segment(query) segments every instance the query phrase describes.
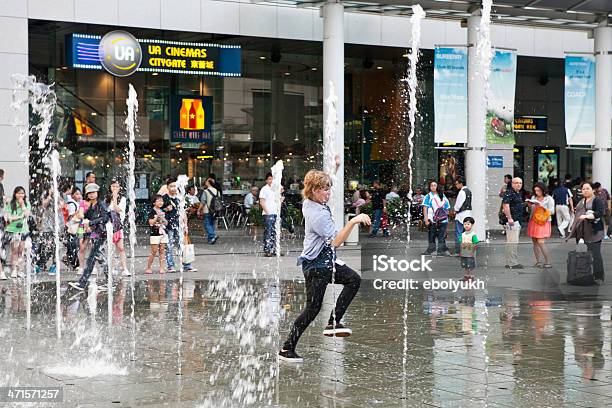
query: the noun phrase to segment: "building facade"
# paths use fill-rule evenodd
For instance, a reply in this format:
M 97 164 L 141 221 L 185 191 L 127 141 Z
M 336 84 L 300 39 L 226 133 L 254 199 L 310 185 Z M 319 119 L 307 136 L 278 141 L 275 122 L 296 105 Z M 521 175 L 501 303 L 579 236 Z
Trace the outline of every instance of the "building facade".
M 178 3 L 167 0 L 51 1 L 0 2 L 0 50 L 4 63 L 0 69 L 0 127 L 6 143 L 0 153 L 0 165 L 6 172 L 5 188 L 8 193 L 17 185 L 28 185 L 32 166 L 24 163 L 30 146 L 18 142 L 18 126 L 27 123 L 27 117 L 17 117 L 11 109 L 12 73 L 31 73 L 45 82 L 54 83 L 59 103 L 52 133 L 59 143 L 63 174 L 82 186 L 86 172 L 94 170 L 104 185 L 113 177 L 121 177 L 127 142 L 124 122 L 128 84 L 134 85 L 139 100 L 136 177 L 137 197 L 144 200 L 154 193 L 167 175 L 188 174 L 197 184 L 212 171 L 223 181 L 225 189 L 241 194 L 252 184 L 260 184 L 276 159 L 285 161 L 286 185 L 297 185 L 308 169 L 321 166 L 323 155 L 323 129 L 326 93 L 324 50 L 325 24 L 324 9 L 262 3 L 209 0 L 187 0 Z M 344 155 L 344 188 L 380 179 L 387 184 L 407 184 L 407 94 L 405 88 L 412 28 L 407 17 L 341 11 L 341 24 L 343 77 L 341 136 Z M 516 116 L 545 116 L 549 125 L 545 132 L 517 134 L 515 146 L 488 146 L 488 153 L 503 157 L 500 167 L 480 169 L 488 174 L 486 190 L 490 228 L 494 225 L 499 203 L 498 192 L 506 172 L 523 177 L 528 188 L 542 177 L 537 168 L 541 155 L 556 156 L 557 178 L 567 174 L 592 178 L 592 149 L 568 149 L 565 142 L 563 105 L 564 91 L 563 59 L 566 52 L 594 53 L 595 43 L 587 31 L 492 24 L 491 33 L 492 46 L 516 49 L 518 55 L 515 106 Z M 100 37 L 114 30 L 125 30 L 138 39 L 190 44 L 215 44 L 240 48 L 240 76 L 203 75 L 181 72 L 139 71 L 127 77 L 112 76 L 105 71 L 75 67 L 68 51 L 72 34 Z M 448 183 L 445 165 L 448 157 L 457 163 L 456 174 L 465 174 L 466 151 L 433 143 L 433 49 L 436 45 L 468 43 L 468 27 L 458 21 L 426 18 L 422 23 L 415 158 L 412 168 L 413 186 L 424 186 L 430 178 Z M 177 141 L 173 132 L 185 100 L 201 100 L 206 101 L 211 131 L 203 141 Z

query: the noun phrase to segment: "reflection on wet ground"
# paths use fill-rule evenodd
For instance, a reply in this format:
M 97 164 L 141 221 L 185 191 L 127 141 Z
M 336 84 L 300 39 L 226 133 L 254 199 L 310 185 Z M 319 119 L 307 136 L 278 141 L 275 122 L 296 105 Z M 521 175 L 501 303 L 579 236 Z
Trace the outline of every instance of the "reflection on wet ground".
M 353 328 L 353 335 L 343 340 L 328 339 L 320 334 L 331 307 L 331 295 L 314 325 L 307 330 L 298 348 L 306 362 L 298 367 L 281 363 L 278 377 L 274 375 L 276 364 L 274 355 L 279 341 L 275 318 L 280 318 L 280 337 L 284 336 L 305 302 L 303 282 L 282 281 L 279 288 L 272 282 L 241 281 L 233 287 L 211 281 L 148 280 L 135 283 L 133 312 L 130 284 L 119 283 L 114 289 L 112 307 L 108 309 L 107 292 L 74 294 L 66 289 L 62 298 L 63 337 L 55 338 L 55 286 L 52 282 L 33 285 L 32 324 L 29 333 L 26 328 L 24 287 L 17 282 L 0 283 L 0 340 L 4 350 L 1 378 L 4 385 L 64 387 L 64 406 L 239 406 L 243 405 L 364 407 L 375 406 L 508 407 L 565 406 L 592 407 L 612 406 L 612 301 L 596 296 L 573 296 L 494 288 L 487 294 L 413 291 L 408 294 L 407 322 L 407 349 L 404 357 L 404 291 L 376 291 L 366 281 L 344 319 Z M 281 309 L 275 309 L 280 295 Z

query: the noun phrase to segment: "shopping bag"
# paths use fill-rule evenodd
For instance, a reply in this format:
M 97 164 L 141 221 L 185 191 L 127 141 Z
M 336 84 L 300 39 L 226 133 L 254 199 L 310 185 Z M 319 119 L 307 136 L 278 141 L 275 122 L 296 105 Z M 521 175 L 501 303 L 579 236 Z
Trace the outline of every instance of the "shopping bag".
M 183 249 L 183 258 L 182 260 L 183 264 L 188 264 L 194 262 L 195 258 L 195 248 L 193 244 L 191 242 L 188 235 L 185 235 Z

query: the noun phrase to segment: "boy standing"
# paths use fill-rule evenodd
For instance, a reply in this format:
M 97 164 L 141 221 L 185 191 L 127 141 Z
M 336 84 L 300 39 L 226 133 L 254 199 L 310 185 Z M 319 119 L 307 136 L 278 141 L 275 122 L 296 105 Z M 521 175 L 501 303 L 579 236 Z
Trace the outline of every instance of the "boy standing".
M 460 255 L 461 265 L 464 271 L 463 281 L 468 281 L 474 279 L 473 271 L 475 268 L 475 256 L 477 245 L 479 242 L 478 238 L 472 230 L 475 220 L 469 216 L 464 219 L 463 223 L 464 231 L 461 235 Z

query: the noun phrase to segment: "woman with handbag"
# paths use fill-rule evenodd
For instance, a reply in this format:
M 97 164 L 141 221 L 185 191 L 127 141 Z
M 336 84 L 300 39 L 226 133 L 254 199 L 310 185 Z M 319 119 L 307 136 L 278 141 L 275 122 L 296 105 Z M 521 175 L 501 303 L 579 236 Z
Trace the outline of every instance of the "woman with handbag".
M 551 236 L 551 217 L 554 213 L 555 205 L 554 199 L 549 195 L 545 193 L 545 188 L 543 184 L 539 182 L 533 186 L 533 197 L 525 201 L 530 210 L 530 217 L 528 225 L 528 234 L 532 239 L 534 255 L 536 260 L 535 267 L 548 269 L 552 267 L 551 258 L 545 241 Z
M 582 238 L 593 258 L 593 277 L 596 285 L 602 284 L 605 278 L 603 260 L 601 253 L 601 246 L 604 235 L 604 227 L 603 218 L 605 214 L 606 204 L 599 198 L 595 196 L 592 184 L 588 182 L 583 182 L 581 189 L 581 193 L 582 197 L 577 205 L 574 220 L 569 238 L 574 237 L 577 244 Z
M 439 187 L 436 181 L 431 181 L 429 185 L 429 192 L 425 197 L 423 201 L 423 215 L 428 232 L 428 248 L 422 255 L 432 255 L 436 250 L 436 238 L 437 240 L 437 256 L 450 256 L 450 252 L 446 244 L 446 233 L 448 225 L 448 217 L 450 209 L 450 204 L 448 199 L 444 194 L 442 189 L 438 190 Z
M 25 189 L 19 186 L 14 189 L 11 201 L 5 210 L 7 223 L 5 230 L 11 249 L 10 261 L 12 268 L 11 278 L 26 277 L 23 272 L 17 272 L 18 260 L 22 259 L 25 241 L 29 233 L 29 228 L 28 219 L 31 214 L 31 206 L 27 199 Z
M 108 207 L 110 217 L 113 227 L 113 234 L 112 241 L 118 253 L 122 270 L 122 275 L 126 277 L 132 276 L 130 272 L 127 268 L 126 254 L 124 244 L 123 223 L 125 219 L 127 203 L 126 198 L 121 193 L 121 187 L 118 180 L 113 179 L 109 187 L 109 191 L 106 198 L 106 203 Z

